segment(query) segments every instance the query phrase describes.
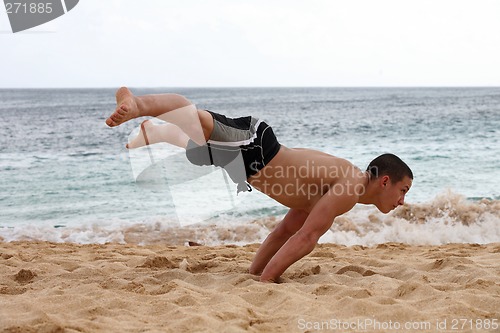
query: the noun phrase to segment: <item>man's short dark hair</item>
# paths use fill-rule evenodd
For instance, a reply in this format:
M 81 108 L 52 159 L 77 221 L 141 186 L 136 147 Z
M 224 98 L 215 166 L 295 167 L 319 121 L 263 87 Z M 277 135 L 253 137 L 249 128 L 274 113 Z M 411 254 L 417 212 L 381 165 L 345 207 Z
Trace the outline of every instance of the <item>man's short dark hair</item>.
M 400 158 L 393 154 L 387 153 L 388 154 L 383 154 L 371 161 L 366 170 L 371 174 L 373 178 L 377 178 L 381 176 L 388 175 L 392 182 L 396 183 L 402 180 L 406 175 L 413 180 L 413 174 L 411 170 L 406 163 L 401 160 Z

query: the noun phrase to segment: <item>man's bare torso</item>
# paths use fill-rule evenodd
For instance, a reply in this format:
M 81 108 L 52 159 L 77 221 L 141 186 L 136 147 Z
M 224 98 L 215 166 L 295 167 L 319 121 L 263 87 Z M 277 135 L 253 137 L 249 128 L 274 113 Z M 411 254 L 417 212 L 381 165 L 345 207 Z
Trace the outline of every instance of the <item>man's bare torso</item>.
M 353 184 L 363 180 L 363 172 L 346 160 L 318 151 L 309 149 L 293 148 L 293 149 L 282 146 L 278 154 L 261 170 L 255 175 L 249 178 L 249 182 L 252 186 L 284 205 L 292 208 L 304 210 L 310 212 L 319 199 L 333 186 L 339 182 L 339 180 L 348 178 L 353 180 Z

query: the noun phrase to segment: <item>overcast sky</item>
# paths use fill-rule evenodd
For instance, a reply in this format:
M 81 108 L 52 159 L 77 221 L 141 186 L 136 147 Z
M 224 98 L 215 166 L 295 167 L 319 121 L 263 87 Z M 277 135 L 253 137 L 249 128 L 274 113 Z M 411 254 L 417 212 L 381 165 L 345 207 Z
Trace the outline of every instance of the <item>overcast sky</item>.
M 500 1 L 494 0 L 220 0 L 80 0 L 79 4 L 64 16 L 29 31 L 12 34 L 5 9 L 0 12 L 0 87 L 116 87 L 122 85 L 138 87 L 223 87 L 272 86 L 500 86 Z

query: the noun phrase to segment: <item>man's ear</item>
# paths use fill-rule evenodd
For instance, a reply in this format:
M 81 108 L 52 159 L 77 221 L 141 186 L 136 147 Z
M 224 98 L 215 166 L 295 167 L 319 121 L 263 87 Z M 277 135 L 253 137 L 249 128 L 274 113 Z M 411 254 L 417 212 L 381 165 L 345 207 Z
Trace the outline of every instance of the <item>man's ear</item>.
M 390 182 L 390 177 L 387 175 L 383 175 L 385 176 L 380 177 L 380 186 L 382 187 L 386 187 Z

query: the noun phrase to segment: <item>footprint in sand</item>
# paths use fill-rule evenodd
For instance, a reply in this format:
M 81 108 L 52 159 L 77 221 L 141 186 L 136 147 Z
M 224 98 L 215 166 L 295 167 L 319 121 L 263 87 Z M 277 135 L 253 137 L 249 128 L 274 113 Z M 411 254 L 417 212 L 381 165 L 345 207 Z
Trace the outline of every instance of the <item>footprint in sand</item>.
M 439 270 L 446 269 L 444 268 L 460 269 L 464 268 L 467 265 L 471 265 L 475 263 L 471 260 L 466 258 L 458 257 L 448 257 L 446 258 L 438 259 L 433 262 L 432 264 L 428 265 L 427 265 L 430 269 Z
M 19 295 L 24 293 L 28 290 L 26 289 L 28 288 L 20 287 L 1 286 L 0 287 L 0 295 Z
M 14 277 L 14 278 L 18 283 L 23 284 L 29 283 L 38 275 L 30 270 L 21 269 Z
M 320 274 L 321 270 L 321 266 L 317 265 L 310 268 L 305 269 L 290 275 L 289 277 L 292 279 L 296 279 L 309 276 L 312 275 L 316 275 Z
M 364 267 L 353 265 L 348 265 L 339 269 L 336 273 L 337 274 L 341 275 L 349 272 L 353 272 L 358 274 L 364 277 L 379 274 L 371 270 L 363 268 Z
M 163 256 L 154 256 L 152 257 L 148 257 L 144 263 L 144 264 L 137 267 L 142 268 L 149 268 L 153 269 L 168 268 L 177 268 L 180 266 L 167 258 Z

